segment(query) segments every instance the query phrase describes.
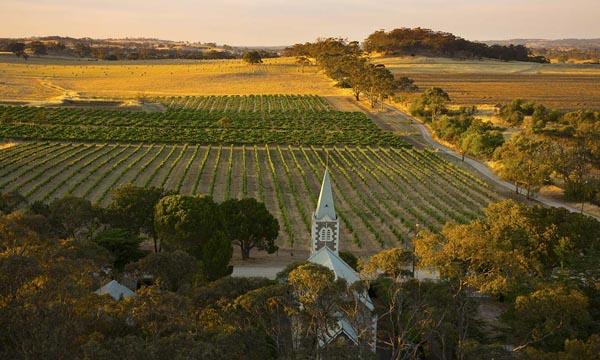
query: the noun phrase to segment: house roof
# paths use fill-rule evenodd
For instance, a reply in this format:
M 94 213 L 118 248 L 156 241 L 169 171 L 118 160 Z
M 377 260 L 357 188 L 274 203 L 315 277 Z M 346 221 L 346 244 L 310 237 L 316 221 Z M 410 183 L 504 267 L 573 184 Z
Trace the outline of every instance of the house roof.
M 113 299 L 117 300 L 134 296 L 136 295 L 133 291 L 117 282 L 116 280 L 113 280 L 108 283 L 94 292 L 99 295 L 103 295 L 107 294 L 111 296 Z
M 317 207 L 314 214 L 315 218 L 319 219 L 328 218 L 331 220 L 337 219 L 333 197 L 329 173 L 326 167 L 323 178 L 320 192 L 318 200 Z

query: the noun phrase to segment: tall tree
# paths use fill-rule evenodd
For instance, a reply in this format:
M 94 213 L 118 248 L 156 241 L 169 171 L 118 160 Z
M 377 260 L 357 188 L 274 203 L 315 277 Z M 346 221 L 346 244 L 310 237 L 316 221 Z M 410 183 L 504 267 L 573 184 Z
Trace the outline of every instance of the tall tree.
M 526 195 L 529 199 L 534 192 L 538 190 L 549 178 L 552 168 L 548 155 L 550 152 L 550 145 L 548 141 L 530 136 L 526 135 L 518 135 L 507 142 L 496 150 L 495 157 L 502 163 L 499 172 L 501 176 L 515 183 L 517 191 L 520 184 L 526 189 Z
M 249 51 L 244 53 L 242 57 L 242 58 L 246 63 L 251 64 L 258 64 L 262 63 L 262 57 L 259 51 Z
M 218 206 L 211 197 L 194 197 L 178 195 L 169 195 L 160 199 L 155 208 L 154 220 L 156 233 L 161 243 L 159 245 L 167 250 L 172 251 L 179 249 L 184 250 L 199 259 L 202 259 L 202 248 L 217 231 L 222 228 L 222 217 Z
M 242 200 L 232 199 L 223 202 L 220 206 L 223 216 L 224 225 L 223 229 L 233 244 L 239 246 L 242 254 L 242 259 L 247 260 L 250 256 L 250 251 L 255 248 L 269 253 L 273 253 L 279 248 L 274 244 L 279 232 L 279 225 L 276 219 L 269 213 L 264 204 L 257 201 L 253 198 L 240 199 Z
M 112 192 L 112 202 L 108 207 L 111 217 L 111 221 L 115 226 L 127 229 L 135 236 L 141 232 L 151 238 L 154 244 L 154 251 L 158 252 L 158 244 L 154 226 L 154 221 L 155 207 L 161 198 L 171 194 L 163 189 L 154 187 L 150 188 L 137 187 L 131 184 L 127 184 L 119 187 Z

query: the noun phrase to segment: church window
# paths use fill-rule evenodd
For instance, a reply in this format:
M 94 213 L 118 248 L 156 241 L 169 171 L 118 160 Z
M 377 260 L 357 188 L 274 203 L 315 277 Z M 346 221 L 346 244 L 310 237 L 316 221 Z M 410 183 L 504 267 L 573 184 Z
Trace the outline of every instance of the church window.
M 319 235 L 321 241 L 332 241 L 333 239 L 333 232 L 331 228 L 329 227 L 325 227 L 320 230 Z

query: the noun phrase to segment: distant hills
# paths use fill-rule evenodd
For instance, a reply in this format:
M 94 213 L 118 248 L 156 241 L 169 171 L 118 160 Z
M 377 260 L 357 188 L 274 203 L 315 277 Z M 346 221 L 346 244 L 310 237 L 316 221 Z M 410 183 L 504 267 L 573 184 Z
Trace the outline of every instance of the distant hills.
M 481 41 L 488 45 L 502 45 L 506 46 L 511 44 L 516 45 L 522 45 L 532 49 L 541 49 L 539 48 L 568 50 L 575 49 L 583 50 L 596 49 L 600 49 L 600 38 L 594 38 L 590 39 L 558 39 L 554 40 L 542 39 L 520 39 L 498 40 Z

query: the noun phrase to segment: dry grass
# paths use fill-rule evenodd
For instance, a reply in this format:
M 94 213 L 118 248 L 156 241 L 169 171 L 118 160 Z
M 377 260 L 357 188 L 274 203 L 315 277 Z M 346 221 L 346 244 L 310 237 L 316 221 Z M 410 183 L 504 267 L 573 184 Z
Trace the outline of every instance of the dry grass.
M 2 150 L 10 148 L 18 144 L 14 142 L 6 142 L 4 143 L 0 143 L 0 150 Z
M 296 65 L 294 58 L 265 59 L 262 65 L 247 65 L 242 60 L 168 61 L 136 61 L 96 62 L 56 59 L 31 59 L 25 64 L 23 60 L 17 61 L 10 57 L 0 57 L 0 100 L 49 100 L 54 97 L 67 96 L 126 98 L 160 95 L 196 95 L 295 94 L 340 95 L 342 91 L 332 86 L 333 82 L 314 67 L 306 67 L 302 69 Z
M 551 107 L 566 110 L 584 108 L 600 109 L 600 65 L 550 64 L 538 64 L 518 62 L 483 61 L 442 59 L 434 58 L 408 58 L 392 57 L 390 58 L 375 58 L 376 62 L 384 64 L 399 76 L 408 76 L 414 79 L 417 85 L 422 88 L 438 86 L 448 91 L 455 103 L 463 105 L 475 105 L 504 103 L 516 98 L 522 98 L 539 102 Z

